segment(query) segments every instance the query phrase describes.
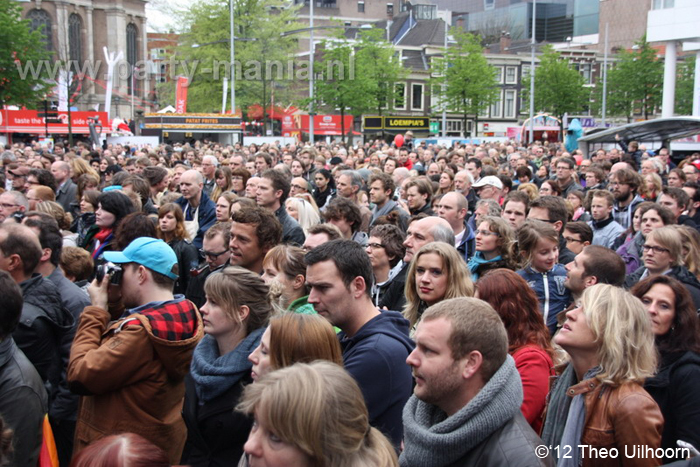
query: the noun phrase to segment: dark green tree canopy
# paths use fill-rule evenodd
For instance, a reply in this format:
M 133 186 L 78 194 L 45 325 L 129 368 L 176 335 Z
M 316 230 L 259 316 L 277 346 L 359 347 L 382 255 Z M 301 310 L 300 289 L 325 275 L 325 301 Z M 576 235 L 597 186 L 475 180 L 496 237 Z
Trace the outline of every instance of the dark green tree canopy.
M 12 105 L 25 106 L 31 108 L 36 106 L 38 102 L 42 101 L 56 83 L 57 76 L 50 76 L 50 71 L 56 69 L 51 67 L 51 54 L 47 49 L 41 30 L 31 31 L 30 24 L 28 20 L 22 20 L 21 15 L 22 10 L 21 5 L 13 0 L 0 0 L 0 24 L 2 24 L 2 34 L 0 34 L 0 88 L 0 108 L 5 105 Z

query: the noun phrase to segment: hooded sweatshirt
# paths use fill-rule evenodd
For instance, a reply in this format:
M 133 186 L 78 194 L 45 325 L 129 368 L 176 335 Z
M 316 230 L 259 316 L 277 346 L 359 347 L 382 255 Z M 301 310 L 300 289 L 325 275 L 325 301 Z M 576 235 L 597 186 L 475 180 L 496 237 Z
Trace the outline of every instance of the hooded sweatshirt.
M 97 439 L 112 434 L 130 431 L 140 435 L 167 451 L 171 464 L 179 463 L 186 436 L 186 428 L 180 413 L 185 390 L 184 377 L 188 373 L 194 349 L 203 336 L 202 321 L 194 305 L 183 297 L 172 300 L 139 307 L 137 312 L 110 323 L 110 313 L 98 307 L 88 306 L 84 311 L 73 343 L 68 371 L 68 382 L 71 390 L 82 395 L 75 436 L 75 454 Z
M 353 337 L 348 337 L 343 331 L 339 335 L 345 368 L 355 379 L 362 391 L 369 413 L 370 424 L 386 434 L 397 448 L 400 444 L 403 435 L 402 410 L 412 391 L 412 376 L 410 367 L 405 363 L 406 359 L 415 346 L 409 335 L 409 322 L 397 311 L 383 311 L 364 325 Z

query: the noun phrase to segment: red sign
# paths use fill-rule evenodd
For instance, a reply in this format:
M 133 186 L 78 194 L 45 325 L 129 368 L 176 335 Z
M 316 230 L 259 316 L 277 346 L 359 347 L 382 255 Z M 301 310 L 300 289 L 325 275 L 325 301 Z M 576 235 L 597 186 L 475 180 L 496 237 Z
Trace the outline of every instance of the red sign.
M 45 121 L 43 117 L 39 117 L 37 110 L 5 110 L 0 111 L 0 133 L 15 133 L 44 134 L 46 130 Z M 75 134 L 89 134 L 88 117 L 98 117 L 100 122 L 107 131 L 109 130 L 109 124 L 108 117 L 106 112 L 83 111 L 71 111 L 72 132 Z M 68 134 L 68 111 L 58 111 L 58 117 L 62 122 L 61 124 L 48 123 L 48 132 L 51 134 Z
M 314 118 L 314 135 L 332 135 L 334 136 L 342 135 L 341 115 L 316 115 Z M 283 116 L 282 123 L 283 136 L 296 136 L 294 133 L 302 132 L 309 133 L 309 115 L 295 115 L 293 116 Z M 344 129 L 346 134 L 353 130 L 353 116 L 347 115 L 344 117 L 345 125 Z
M 188 78 L 181 76 L 177 78 L 176 93 L 176 113 L 181 114 L 186 113 L 187 102 L 188 82 Z

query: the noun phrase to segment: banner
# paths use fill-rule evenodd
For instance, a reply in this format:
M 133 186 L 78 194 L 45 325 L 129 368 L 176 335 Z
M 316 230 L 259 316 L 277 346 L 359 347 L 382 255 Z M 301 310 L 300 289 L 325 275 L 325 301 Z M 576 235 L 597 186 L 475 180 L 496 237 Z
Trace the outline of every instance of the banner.
M 188 82 L 187 77 L 181 76 L 177 78 L 176 97 L 176 113 L 181 114 L 186 113 L 187 101 L 187 94 Z
M 48 128 L 48 134 L 68 134 L 68 112 L 57 112 L 57 119 L 61 123 L 49 123 L 46 125 L 44 117 L 40 116 L 36 110 L 10 110 L 4 109 L 0 111 L 0 133 L 16 133 L 39 134 L 43 135 Z M 88 119 L 96 117 L 106 126 L 108 121 L 107 112 L 79 111 L 71 111 L 72 132 L 75 134 L 89 134 L 89 130 Z

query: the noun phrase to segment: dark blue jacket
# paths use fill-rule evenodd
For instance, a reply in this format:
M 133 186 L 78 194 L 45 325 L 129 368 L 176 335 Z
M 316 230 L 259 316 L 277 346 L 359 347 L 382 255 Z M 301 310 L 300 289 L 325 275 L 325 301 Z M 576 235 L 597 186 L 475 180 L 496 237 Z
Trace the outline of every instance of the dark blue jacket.
M 344 367 L 355 379 L 362 391 L 369 413 L 370 424 L 385 433 L 395 447 L 399 447 L 403 434 L 402 413 L 404 405 L 412 394 L 412 371 L 406 363 L 406 359 L 415 346 L 409 335 L 409 322 L 397 311 L 383 311 L 364 325 L 353 337 L 347 337 L 344 332 L 338 334 L 343 352 Z
M 556 264 L 551 270 L 545 273 L 539 273 L 529 266 L 516 272 L 526 280 L 537 296 L 539 301 L 541 310 L 545 318 L 545 323 L 549 329 L 552 336 L 556 330 L 557 324 L 557 315 L 567 307 L 571 301 L 571 296 L 570 292 L 564 285 L 567 272 L 565 268 L 562 264 Z
M 198 249 L 203 248 L 203 240 L 204 234 L 216 221 L 216 207 L 214 202 L 208 197 L 206 193 L 202 192 L 199 207 L 198 216 L 199 228 L 196 237 L 192 240 L 192 244 Z M 188 213 L 186 210 L 189 205 L 189 201 L 182 196 L 176 202 L 182 209 L 186 220 L 188 220 Z M 194 213 L 194 210 L 190 208 L 190 213 Z
M 467 263 L 475 253 L 475 235 L 474 230 L 470 227 L 468 223 L 465 218 L 464 226 L 466 231 L 463 236 L 459 245 L 456 245 L 456 249 Z

